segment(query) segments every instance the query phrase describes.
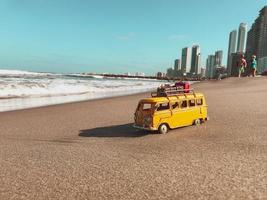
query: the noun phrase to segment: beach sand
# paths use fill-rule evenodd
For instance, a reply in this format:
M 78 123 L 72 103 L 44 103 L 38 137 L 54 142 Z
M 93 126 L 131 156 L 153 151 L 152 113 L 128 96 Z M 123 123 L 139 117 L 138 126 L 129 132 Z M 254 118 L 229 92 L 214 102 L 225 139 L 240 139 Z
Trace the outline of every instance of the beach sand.
M 170 199 L 267 199 L 267 77 L 259 78 L 232 78 L 219 81 L 202 82 L 192 87 L 205 94 L 209 108 L 208 112 L 210 119 L 205 125 L 185 127 L 173 130 L 165 135 L 155 134 L 136 130 L 131 127 L 134 111 L 140 98 L 149 97 L 149 93 L 76 103 L 0 113 L 0 199 Z

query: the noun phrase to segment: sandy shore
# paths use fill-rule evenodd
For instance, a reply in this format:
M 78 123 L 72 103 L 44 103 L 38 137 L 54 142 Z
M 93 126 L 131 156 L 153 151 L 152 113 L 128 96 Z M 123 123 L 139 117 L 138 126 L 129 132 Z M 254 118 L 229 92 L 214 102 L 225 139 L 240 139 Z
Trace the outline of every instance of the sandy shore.
M 173 130 L 166 135 L 148 134 L 135 130 L 130 125 L 133 121 L 133 114 L 139 99 L 149 94 L 143 94 L 92 101 L 10 112 L 0 113 L 0 199 L 170 199 L 267 199 L 267 78 L 234 78 L 211 82 L 204 82 L 194 86 L 197 90 L 205 93 L 209 108 L 210 121 L 203 125 L 196 127 L 192 126 Z

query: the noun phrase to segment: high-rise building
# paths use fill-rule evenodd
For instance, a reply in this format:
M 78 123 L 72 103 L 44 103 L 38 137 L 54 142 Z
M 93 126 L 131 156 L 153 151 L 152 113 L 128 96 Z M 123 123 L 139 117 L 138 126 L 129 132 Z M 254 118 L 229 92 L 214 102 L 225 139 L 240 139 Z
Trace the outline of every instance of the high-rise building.
M 248 30 L 247 39 L 246 52 L 246 56 L 249 58 L 251 58 L 254 53 L 256 56 L 256 38 L 255 29 L 255 25 L 254 23 L 249 31 Z
M 206 69 L 205 68 L 201 68 L 201 72 L 200 75 L 201 73 L 201 78 L 205 77 L 206 75 Z
M 200 56 L 200 47 L 198 45 L 194 45 L 192 48 L 191 61 L 191 66 L 190 73 L 193 75 L 197 75 L 201 73 L 201 65 L 200 61 L 201 63 Z
M 187 47 L 186 47 L 182 49 L 181 67 L 182 73 L 185 74 L 190 72 L 191 64 L 191 48 Z
M 162 78 L 166 77 L 166 73 L 162 72 L 157 72 L 156 75 L 157 78 Z
M 237 44 L 237 30 L 234 30 L 230 32 L 229 38 L 228 53 L 229 54 L 234 53 L 236 52 Z
M 199 53 L 197 57 L 197 69 L 196 73 L 199 74 L 201 74 L 201 53 Z
M 231 54 L 236 52 L 237 35 L 237 30 L 232 30 L 234 31 L 230 32 L 229 39 L 228 51 L 227 66 L 227 70 L 229 76 L 231 73 L 231 65 L 232 63 L 231 58 Z
M 181 69 L 181 63 L 180 59 L 175 59 L 174 64 L 174 70 L 177 71 Z
M 245 50 L 246 41 L 247 29 L 247 24 L 245 23 L 241 23 L 239 27 L 238 35 L 237 48 L 237 52 L 243 52 L 244 54 Z
M 168 68 L 167 71 L 167 77 L 172 78 L 174 74 L 174 72 L 173 68 Z
M 206 77 L 209 78 L 214 78 L 216 69 L 215 60 L 215 55 L 209 55 L 206 61 Z
M 222 66 L 223 52 L 222 50 L 219 50 L 215 52 L 215 66 L 217 67 L 221 67 Z
M 258 63 L 257 71 L 260 72 L 267 70 L 266 59 L 267 61 L 267 6 L 265 6 L 261 11 L 260 9 L 260 13 L 257 19 L 256 19 L 248 33 L 247 42 L 247 46 L 246 50 L 247 58 L 250 59 L 253 54 L 257 55 Z

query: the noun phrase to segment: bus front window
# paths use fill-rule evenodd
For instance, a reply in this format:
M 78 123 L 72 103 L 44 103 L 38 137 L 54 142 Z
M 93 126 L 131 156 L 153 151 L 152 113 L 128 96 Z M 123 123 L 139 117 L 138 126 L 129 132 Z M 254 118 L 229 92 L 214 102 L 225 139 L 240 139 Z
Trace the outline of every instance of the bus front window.
M 142 109 L 143 110 L 151 110 L 152 108 L 152 104 L 148 103 L 144 103 Z

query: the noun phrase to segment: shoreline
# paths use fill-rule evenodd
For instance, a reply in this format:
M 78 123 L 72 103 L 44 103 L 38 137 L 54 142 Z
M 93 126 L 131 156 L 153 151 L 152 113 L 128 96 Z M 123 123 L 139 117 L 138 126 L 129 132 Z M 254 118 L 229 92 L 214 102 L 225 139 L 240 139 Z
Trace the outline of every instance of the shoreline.
M 6 113 L 20 111 L 34 110 L 35 109 L 46 108 L 62 106 L 66 105 L 77 104 L 89 102 L 96 102 L 100 100 L 110 100 L 122 97 L 129 97 L 133 96 L 142 95 L 142 96 L 146 94 L 150 97 L 150 95 L 152 91 L 148 92 L 140 92 L 131 94 L 121 95 L 107 97 L 103 97 L 91 99 L 84 100 L 72 101 L 63 103 L 53 104 L 39 106 L 26 108 L 17 109 L 4 111 L 0 111 L 0 116 L 1 114 L 2 113 Z
M 32 107 L 17 109 L 12 110 L 0 111 L 0 116 L 1 114 L 1 113 L 14 112 L 18 111 L 22 111 L 34 109 L 50 107 L 65 105 L 71 104 L 82 103 L 86 102 L 97 101 L 105 99 L 109 100 L 110 99 L 122 97 L 133 96 L 145 94 L 149 94 L 153 91 L 147 92 L 141 92 L 129 94 L 123 95 L 118 95 L 106 97 L 102 97 L 90 99 L 73 101 L 66 102 L 53 104 L 42 105 L 40 106 Z M 0 101 L 1 103 L 1 98 Z
M 72 102 L 78 102 L 86 100 L 99 99 L 115 96 L 119 96 L 140 93 L 153 90 L 163 83 L 162 81 L 147 80 L 143 79 L 133 80 L 101 79 L 93 78 L 86 79 L 82 77 L 71 78 L 67 76 L 59 76 L 55 74 L 48 78 L 46 75 L 38 75 L 31 73 L 35 75 L 25 75 L 27 76 L 20 75 L 16 76 L 11 73 L 10 77 L 4 78 L 3 79 L 0 85 L 0 112 L 7 111 L 24 109 L 28 108 L 67 103 Z
M 127 96 L 134 96 L 140 94 L 149 94 L 153 91 L 147 92 L 140 92 L 129 94 L 121 95 L 117 95 L 105 97 L 99 97 L 90 99 L 80 100 L 76 100 L 59 103 L 51 104 L 46 104 L 38 106 L 29 107 L 23 108 L 14 109 L 10 110 L 0 111 L 0 115 L 2 113 L 11 112 L 27 110 L 31 109 L 42 108 L 53 106 L 58 106 L 68 104 L 82 103 L 85 102 L 96 101 L 104 99 L 110 99 L 122 97 Z M 49 97 L 44 97 L 47 98 L 51 98 Z M 1 100 L 0 98 L 0 102 L 1 104 Z M 27 101 L 27 99 L 24 100 Z M 10 99 L 5 99 L 8 100 Z
M 149 94 L 157 89 L 153 89 L 155 90 L 147 91 L 143 92 L 143 91 L 126 94 L 122 94 L 120 93 L 116 95 L 108 96 L 97 97 L 89 99 L 83 99 L 79 97 L 80 99 L 76 100 L 72 99 L 73 100 L 66 100 L 65 101 L 64 96 L 41 97 L 37 97 L 27 98 L 29 97 L 23 98 L 0 98 L 0 103 L 6 101 L 6 102 L 11 101 L 15 101 L 28 102 L 32 101 L 34 102 L 38 102 L 42 100 L 47 100 L 48 102 L 48 103 L 41 105 L 32 106 L 28 106 L 20 108 L 13 109 L 0 111 L 0 114 L 5 112 L 9 112 L 22 110 L 26 110 L 35 108 L 39 108 L 43 107 L 60 105 L 64 104 L 75 103 L 90 101 L 96 100 L 113 98 L 118 97 L 129 96 L 139 94 Z M 56 98 L 62 98 L 61 102 L 55 103 L 51 103 L 52 100 Z M 191 83 L 190 86 L 195 86 L 201 83 L 202 82 L 194 82 L 196 83 Z M 65 98 L 71 98 L 75 96 L 80 96 L 78 95 L 71 95 L 69 96 L 65 96 Z M 49 102 L 50 100 L 50 104 Z

